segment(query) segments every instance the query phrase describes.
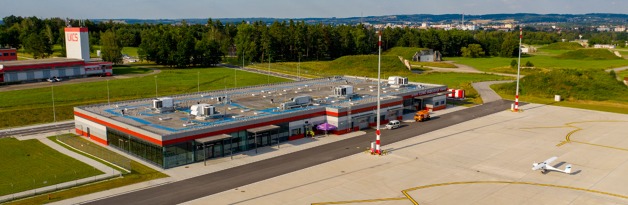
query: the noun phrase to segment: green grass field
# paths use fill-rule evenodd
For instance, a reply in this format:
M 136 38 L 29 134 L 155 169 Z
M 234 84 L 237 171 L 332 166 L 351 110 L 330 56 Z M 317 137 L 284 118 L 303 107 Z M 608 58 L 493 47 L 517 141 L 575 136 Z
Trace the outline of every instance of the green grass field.
M 226 68 L 197 68 L 195 69 L 164 69 L 160 74 L 127 79 L 113 79 L 109 81 L 110 97 L 111 102 L 151 97 L 155 97 L 155 79 L 157 82 L 159 96 L 197 92 L 197 77 L 200 76 L 200 90 L 204 91 L 221 89 L 234 87 L 234 70 Z M 31 124 L 53 122 L 51 87 L 45 88 L 0 92 L 0 127 L 11 127 Z M 55 104 L 57 120 L 73 119 L 73 107 L 75 106 L 107 102 L 107 81 L 62 85 L 54 84 Z M 264 75 L 238 71 L 237 73 L 238 87 L 266 84 L 268 78 Z M 270 82 L 284 82 L 289 80 L 281 78 L 270 77 Z
M 114 65 L 113 67 L 113 71 L 114 75 L 118 75 L 137 74 L 144 74 L 152 72 L 153 71 L 149 68 L 136 66 L 136 65 L 131 66 L 125 65 Z
M 622 71 L 621 71 L 617 73 L 616 73 L 619 78 L 623 80 L 625 77 L 628 77 L 628 70 L 624 70 Z
M 341 75 L 364 76 L 372 77 L 377 76 L 377 69 L 378 55 L 357 55 L 353 56 L 344 56 L 332 61 L 316 61 L 300 62 L 300 73 L 304 76 L 309 77 Z M 406 75 L 411 73 L 401 62 L 396 56 L 382 56 L 382 67 L 381 65 L 382 76 L 397 75 Z M 278 63 L 271 63 L 271 71 L 291 74 L 296 76 L 298 73 L 297 67 L 299 63 L 295 62 L 280 62 Z M 268 63 L 258 63 L 260 64 L 248 65 L 246 66 L 262 70 L 268 70 Z
M 92 183 L 90 184 L 51 193 L 10 202 L 7 204 L 18 205 L 43 204 L 75 197 L 107 190 L 128 185 L 160 178 L 167 177 L 167 175 L 137 162 L 131 160 L 131 173 L 123 175 L 123 177 Z M 101 147 L 103 153 L 107 153 L 110 155 L 118 155 L 118 154 L 81 137 L 80 136 L 72 135 L 85 143 L 90 143 L 92 147 Z M 49 137 L 50 140 L 54 140 L 54 137 Z M 80 152 L 76 153 L 84 155 Z M 92 158 L 89 156 L 85 155 L 86 156 Z
M 122 52 L 122 54 L 124 54 L 128 55 L 132 57 L 138 58 L 138 55 L 139 57 L 137 50 L 138 52 L 138 47 L 123 47 Z
M 552 103 L 557 105 L 621 113 L 628 113 L 628 88 L 622 83 L 613 78 L 609 73 L 599 70 L 580 70 L 566 69 L 564 70 L 555 70 L 526 76 L 521 79 L 520 93 L 523 98 L 531 99 L 528 102 L 548 104 Z M 515 83 L 507 83 L 491 87 L 503 97 L 512 98 L 512 91 L 515 90 Z M 552 102 L 554 95 L 560 95 L 565 101 L 557 102 Z
M 523 57 L 521 59 L 522 65 L 529 61 L 533 63 L 537 68 L 548 69 L 557 69 L 561 68 L 578 69 L 604 69 L 628 66 L 628 60 L 623 59 L 607 60 L 590 60 L 568 59 L 559 59 L 546 55 L 533 55 L 535 56 Z M 447 60 L 455 61 L 457 63 L 471 66 L 481 71 L 488 72 L 497 72 L 506 67 L 510 67 L 510 62 L 513 60 L 517 60 L 517 58 L 490 57 L 486 58 L 475 58 L 453 57 L 449 57 L 445 59 Z M 513 71 L 516 72 L 516 67 Z
M 0 195 L 5 195 L 33 189 L 97 175 L 102 174 L 102 172 L 86 164 L 65 155 L 47 146 L 35 139 L 31 140 L 19 141 L 14 138 L 1 138 L 0 145 L 2 149 L 0 153 Z

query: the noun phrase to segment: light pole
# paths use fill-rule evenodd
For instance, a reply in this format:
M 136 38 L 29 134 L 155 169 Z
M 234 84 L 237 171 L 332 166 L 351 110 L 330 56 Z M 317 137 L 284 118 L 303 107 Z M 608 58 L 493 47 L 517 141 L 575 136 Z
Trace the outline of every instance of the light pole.
M 517 78 L 516 89 L 515 102 L 513 112 L 518 112 L 519 96 L 519 84 L 520 78 L 521 52 L 522 34 L 522 27 L 520 27 L 519 43 L 519 47 L 518 50 L 519 51 L 518 56 L 518 63 Z
M 377 94 L 377 108 L 376 115 L 377 113 L 376 120 L 376 137 L 375 154 L 381 155 L 380 144 L 380 134 L 381 136 L 380 127 L 380 106 L 381 108 L 380 100 L 381 80 L 381 44 L 382 46 L 381 40 L 381 36 L 382 32 L 381 29 L 378 33 L 379 36 L 378 41 L 378 45 L 379 49 L 378 54 L 378 73 Z
M 54 95 L 54 85 L 51 85 L 52 102 L 53 112 L 53 122 L 56 122 L 56 114 L 55 110 Z
M 156 99 L 158 96 L 158 88 L 157 85 L 158 87 L 157 82 L 157 76 L 154 76 L 155 82 L 155 89 Z
M 271 60 L 270 53 L 268 56 L 268 72 L 267 74 L 268 84 L 270 84 L 270 74 Z
M 201 71 L 197 72 L 197 92 L 201 93 L 200 92 L 200 72 Z
M 110 108 L 110 95 L 109 84 L 109 80 L 107 80 L 107 99 L 108 105 Z
M 300 60 L 301 54 L 299 53 L 298 61 L 297 70 L 298 77 L 298 81 L 300 81 Z

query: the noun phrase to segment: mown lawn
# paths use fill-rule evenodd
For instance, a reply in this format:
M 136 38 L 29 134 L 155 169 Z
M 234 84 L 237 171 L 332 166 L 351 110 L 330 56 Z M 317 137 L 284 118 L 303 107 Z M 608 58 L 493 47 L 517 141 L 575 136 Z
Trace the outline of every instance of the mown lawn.
M 234 87 L 234 70 L 226 68 L 215 68 L 175 69 L 164 69 L 160 74 L 127 79 L 109 79 L 110 98 L 111 102 L 151 97 L 155 97 L 155 80 L 157 84 L 157 91 L 159 96 L 165 96 L 177 94 L 197 92 L 197 77 L 200 77 L 200 90 L 204 91 L 221 89 Z M 45 88 L 0 92 L 0 127 L 10 127 L 38 123 L 53 122 L 52 99 L 52 87 Z M 107 81 L 75 84 L 51 84 L 54 88 L 54 95 L 57 120 L 73 119 L 73 106 L 107 102 Z M 266 84 L 269 78 L 271 83 L 289 81 L 282 78 L 268 77 L 264 75 L 237 71 L 237 87 Z
M 104 174 L 100 171 L 84 163 L 63 154 L 47 146 L 35 139 L 20 141 L 14 138 L 2 138 L 0 141 L 0 148 L 3 148 L 0 152 L 0 195 L 5 195 L 66 182 L 97 175 Z
M 115 188 L 129 185 L 141 182 L 148 181 L 165 177 L 169 177 L 167 175 L 160 172 L 135 161 L 131 161 L 131 173 L 123 175 L 122 177 L 102 181 L 68 189 L 47 194 L 15 201 L 8 203 L 14 205 L 20 205 L 41 204 L 53 202 L 93 193 L 109 190 Z M 84 141 L 84 143 L 91 143 L 91 146 L 99 146 L 79 136 L 73 136 Z M 119 155 L 105 148 L 102 148 L 102 152 L 108 153 L 110 155 Z M 53 140 L 52 136 L 50 139 Z M 83 154 L 78 152 L 76 153 Z
M 588 60 L 566 59 L 560 59 L 545 55 L 535 55 L 531 56 L 523 57 L 521 59 L 522 66 L 528 61 L 532 62 L 537 68 L 548 69 L 568 68 L 571 69 L 604 69 L 628 66 L 628 60 L 623 59 L 609 60 Z M 510 67 L 511 60 L 517 60 L 517 58 L 490 57 L 484 58 L 475 58 L 453 57 L 448 57 L 444 60 L 450 60 L 460 64 L 468 65 L 485 72 L 496 72 L 506 67 Z M 516 72 L 516 67 L 513 71 Z
M 136 74 L 143 74 L 152 72 L 152 70 L 148 68 L 144 67 L 140 67 L 133 65 L 134 66 L 122 65 L 115 65 L 117 66 L 113 66 L 113 74 L 116 75 Z

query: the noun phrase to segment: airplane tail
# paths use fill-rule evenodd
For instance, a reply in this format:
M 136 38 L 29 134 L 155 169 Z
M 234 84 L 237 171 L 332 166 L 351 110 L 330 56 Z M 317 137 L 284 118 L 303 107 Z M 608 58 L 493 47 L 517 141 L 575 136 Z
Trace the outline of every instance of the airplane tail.
M 565 173 L 570 174 L 571 172 L 572 166 L 573 165 L 569 164 L 565 167 L 567 168 L 564 170 Z

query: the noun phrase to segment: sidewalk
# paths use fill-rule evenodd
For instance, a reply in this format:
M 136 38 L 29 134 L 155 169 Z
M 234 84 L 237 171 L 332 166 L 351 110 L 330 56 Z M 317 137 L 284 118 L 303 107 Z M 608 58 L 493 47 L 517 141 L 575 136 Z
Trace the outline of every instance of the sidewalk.
M 69 150 L 44 137 L 45 138 L 38 138 L 39 141 L 52 148 L 68 156 L 78 160 L 91 166 L 103 172 L 104 174 L 76 180 L 66 182 L 21 192 L 3 196 L 0 196 L 0 203 L 15 198 L 19 198 L 34 195 L 37 193 L 47 192 L 73 187 L 79 185 L 102 180 L 116 177 L 120 176 L 120 172 L 101 163 L 89 158 Z

